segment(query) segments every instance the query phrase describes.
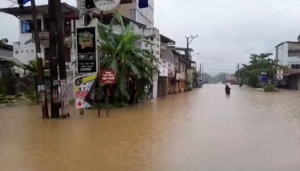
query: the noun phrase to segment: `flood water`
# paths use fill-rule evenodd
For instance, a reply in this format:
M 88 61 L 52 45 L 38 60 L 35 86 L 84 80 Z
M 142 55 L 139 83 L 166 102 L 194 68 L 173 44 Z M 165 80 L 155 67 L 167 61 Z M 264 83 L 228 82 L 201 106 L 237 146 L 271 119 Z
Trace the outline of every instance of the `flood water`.
M 105 118 L 104 110 L 100 119 L 97 118 L 97 111 L 89 111 L 83 116 L 78 115 L 64 120 L 41 120 L 40 106 L 26 106 L 1 108 L 0 113 L 0 171 L 7 171 L 155 171 L 300 171 L 300 93 L 296 91 L 286 91 L 278 93 L 266 93 L 244 87 L 231 86 L 232 92 L 230 97 L 225 97 L 224 85 L 207 85 L 200 89 L 196 89 L 191 92 L 168 96 L 164 100 L 159 99 L 150 103 L 122 109 L 111 110 L 109 118 Z

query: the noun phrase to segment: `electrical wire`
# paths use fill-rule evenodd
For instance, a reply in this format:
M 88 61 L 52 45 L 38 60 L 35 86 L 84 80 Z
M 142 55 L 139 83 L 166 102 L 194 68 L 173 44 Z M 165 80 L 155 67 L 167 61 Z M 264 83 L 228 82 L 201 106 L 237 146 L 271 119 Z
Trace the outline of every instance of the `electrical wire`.
M 198 41 L 203 41 L 208 40 L 215 37 L 223 34 L 228 33 L 235 30 L 248 26 L 255 23 L 263 20 L 268 18 L 282 13 L 292 9 L 300 6 L 300 4 L 295 5 L 293 6 L 282 10 L 271 14 L 266 16 L 250 22 L 239 26 L 228 30 L 223 32 L 221 32 L 206 38 L 195 40 Z
M 6 13 L 0 12 L 0 16 L 1 14 L 3 15 L 1 16 L 0 17 L 0 22 L 4 17 L 5 15 L 6 17 Z M 16 4 L 13 4 L 8 7 L 9 8 L 10 8 L 14 6 Z

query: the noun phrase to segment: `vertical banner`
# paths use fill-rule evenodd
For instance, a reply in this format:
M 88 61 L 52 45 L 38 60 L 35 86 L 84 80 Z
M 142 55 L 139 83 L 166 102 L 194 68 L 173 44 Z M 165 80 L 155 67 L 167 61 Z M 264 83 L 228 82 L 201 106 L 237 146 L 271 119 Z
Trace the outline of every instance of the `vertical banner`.
M 83 75 L 85 76 L 79 76 L 75 78 L 74 85 L 75 103 L 75 107 L 78 109 L 88 108 L 92 106 L 93 101 L 94 97 L 94 93 L 95 81 L 97 78 L 97 73 L 92 73 L 94 74 Z
M 96 72 L 97 65 L 96 54 L 96 45 L 97 47 L 96 40 L 96 28 L 94 27 L 91 27 L 87 28 L 77 28 L 77 59 L 78 63 L 77 67 L 78 69 L 78 73 L 89 73 Z
M 67 81 L 64 79 L 60 81 L 60 86 L 61 98 L 62 114 L 65 115 L 69 113 L 69 108 L 68 106 L 69 102 L 67 90 Z

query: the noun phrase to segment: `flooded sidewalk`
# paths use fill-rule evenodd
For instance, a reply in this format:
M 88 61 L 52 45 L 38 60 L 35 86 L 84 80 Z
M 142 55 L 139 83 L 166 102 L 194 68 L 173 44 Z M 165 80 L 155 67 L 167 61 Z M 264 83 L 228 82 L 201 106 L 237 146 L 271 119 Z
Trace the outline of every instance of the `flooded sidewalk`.
M 300 93 L 295 91 L 285 91 L 278 93 L 266 93 L 245 87 L 231 86 L 232 90 L 230 97 L 225 96 L 224 85 L 206 85 L 200 89 L 195 89 L 191 92 L 171 95 L 164 99 L 158 99 L 152 102 L 126 108 L 110 110 L 108 119 L 105 115 L 105 111 L 101 111 L 101 118 L 97 118 L 97 110 L 87 111 L 84 116 L 71 114 L 71 119 L 41 120 L 40 106 L 5 107 L 0 109 L 0 171 L 6 171 L 112 171 L 196 171 L 201 170 L 206 171 L 210 170 L 221 171 L 264 171 L 268 170 L 277 171 L 300 171 L 300 110 L 299 106 L 300 100 Z

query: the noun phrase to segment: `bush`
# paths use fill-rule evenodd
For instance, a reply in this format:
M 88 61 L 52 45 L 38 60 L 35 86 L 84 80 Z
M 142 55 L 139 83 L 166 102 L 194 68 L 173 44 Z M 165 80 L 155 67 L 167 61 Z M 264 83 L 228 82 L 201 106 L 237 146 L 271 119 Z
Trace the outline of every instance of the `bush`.
M 263 87 L 265 93 L 266 92 L 279 92 L 279 89 L 277 88 L 273 85 L 268 85 Z

